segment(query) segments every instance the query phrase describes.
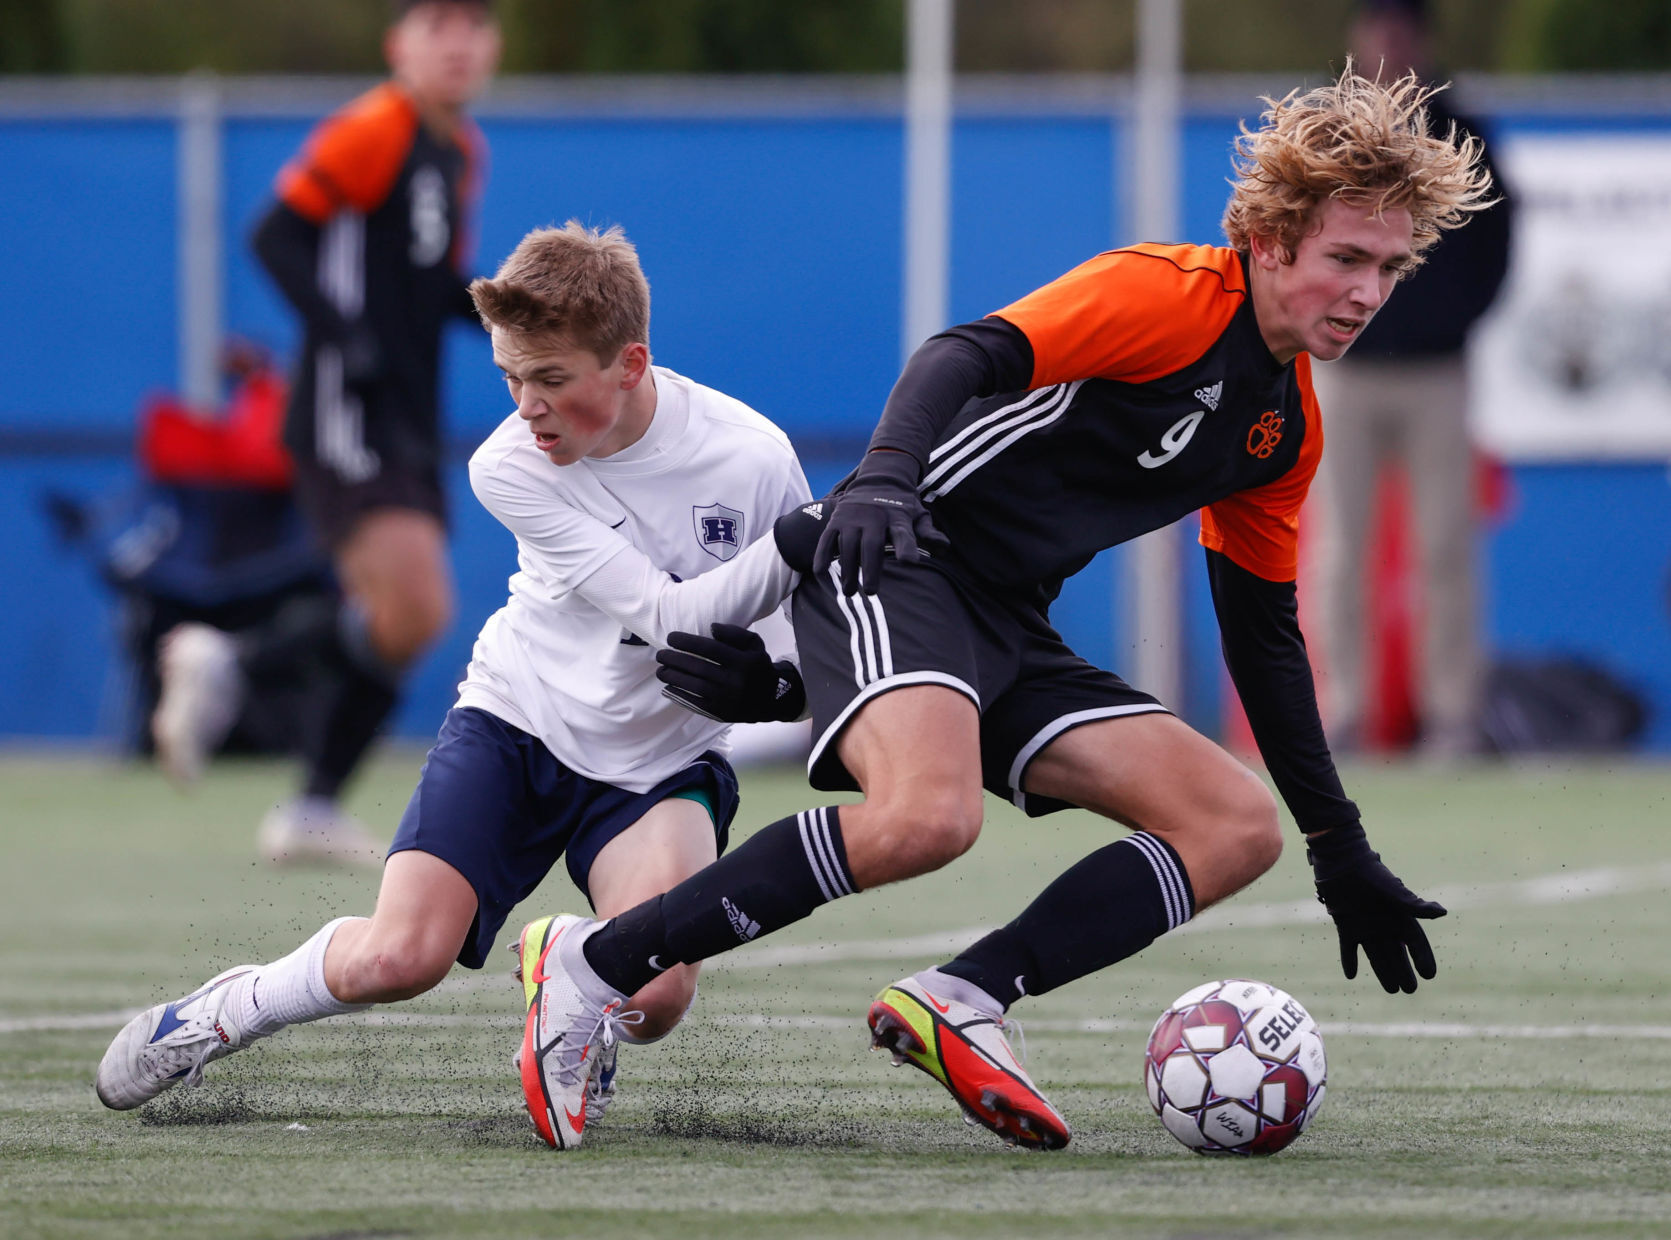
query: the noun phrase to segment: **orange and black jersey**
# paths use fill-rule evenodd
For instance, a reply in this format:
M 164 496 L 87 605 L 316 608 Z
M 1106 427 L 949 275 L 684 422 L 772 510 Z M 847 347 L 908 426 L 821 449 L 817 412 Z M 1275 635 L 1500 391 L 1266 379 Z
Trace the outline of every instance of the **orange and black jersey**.
M 901 436 L 887 415 L 871 445 L 909 451 L 925 463 L 921 490 L 961 569 L 1001 592 L 1042 592 L 1046 599 L 1100 551 L 1204 509 L 1202 541 L 1267 580 L 1292 580 L 1295 574 L 1297 514 L 1317 464 L 1322 435 L 1306 357 L 1279 366 L 1262 341 L 1239 256 L 1232 250 L 1190 246 L 1142 246 L 1105 253 L 995 314 L 1019 335 L 1002 367 L 1011 379 L 1028 369 L 1020 388 L 970 400 L 926 443 L 922 433 Z M 996 347 L 1006 333 L 989 319 L 978 336 Z
M 328 464 L 350 479 L 381 464 L 431 465 L 438 451 L 437 396 L 441 330 L 449 318 L 472 313 L 462 270 L 469 240 L 469 220 L 484 147 L 476 127 L 462 119 L 454 133 L 442 136 L 425 123 L 413 98 L 392 81 L 370 90 L 319 124 L 277 178 L 274 203 L 255 230 L 256 253 L 304 321 L 306 337 L 286 431 L 293 450 Z
M 1323 736 L 1294 607 L 1298 514 L 1319 460 L 1323 433 L 1306 354 L 1280 365 L 1263 342 L 1241 255 L 1223 247 L 1143 245 L 1104 253 L 989 317 L 936 336 L 913 358 L 891 396 L 870 447 L 910 452 L 923 464 L 920 491 L 951 548 L 936 559 L 991 591 L 1031 599 L 1046 609 L 1064 581 L 1101 551 L 1199 511 L 1226 656 L 1273 776 L 1307 831 L 1357 820 L 1356 809 L 1340 790 Z

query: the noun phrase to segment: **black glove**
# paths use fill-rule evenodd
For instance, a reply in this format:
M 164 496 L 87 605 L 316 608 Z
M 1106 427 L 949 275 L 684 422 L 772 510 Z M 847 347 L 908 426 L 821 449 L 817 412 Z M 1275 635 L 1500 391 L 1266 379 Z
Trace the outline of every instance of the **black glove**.
M 774 540 L 781 557 L 793 570 L 804 575 L 811 571 L 817 545 L 825 526 L 825 517 L 834 505 L 830 497 L 809 503 L 778 518 L 773 527 Z
M 868 452 L 848 488 L 836 497 L 814 555 L 812 570 L 822 573 L 839 557 L 843 592 L 852 595 L 862 582 L 865 593 L 875 593 L 879 583 L 885 549 L 891 545 L 897 560 L 916 559 L 920 543 L 944 546 L 947 540 L 935 529 L 919 495 L 920 466 L 916 459 L 907 453 L 883 450 Z
M 721 722 L 791 721 L 799 717 L 806 703 L 804 685 L 798 669 L 789 661 L 772 661 L 760 636 L 747 628 L 717 622 L 712 627 L 713 637 L 681 632 L 669 633 L 670 649 L 657 650 L 657 676 L 664 684 L 663 694 L 686 708 Z
M 1435 958 L 1419 920 L 1431 920 L 1447 915 L 1442 905 L 1416 897 L 1381 861 L 1369 847 L 1362 825 L 1339 827 L 1308 839 L 1307 858 L 1313 868 L 1318 896 L 1336 923 L 1345 977 L 1356 978 L 1360 945 L 1385 991 L 1412 993 L 1417 989 L 1416 975 L 1431 980 L 1436 974 Z

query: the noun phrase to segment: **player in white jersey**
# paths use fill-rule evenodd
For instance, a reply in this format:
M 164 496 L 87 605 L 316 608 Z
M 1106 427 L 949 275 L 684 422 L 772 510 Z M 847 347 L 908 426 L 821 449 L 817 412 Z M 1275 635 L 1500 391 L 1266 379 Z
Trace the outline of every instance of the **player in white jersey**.
M 470 459 L 476 496 L 516 536 L 519 562 L 507 604 L 484 625 L 456 705 L 449 712 L 389 851 L 374 915 L 335 919 L 282 960 L 227 970 L 190 995 L 140 1014 L 115 1037 L 98 1070 L 98 1095 L 110 1108 L 132 1109 L 180 1081 L 200 1082 L 205 1064 L 286 1026 L 425 993 L 458 962 L 479 969 L 511 909 L 537 887 L 560 856 L 601 917 L 625 910 L 693 874 L 718 856 L 737 803 L 736 781 L 725 758 L 727 724 L 685 708 L 704 704 L 732 717 L 745 697 L 760 718 L 796 718 L 805 702 L 797 671 L 743 629 L 779 608 L 797 580 L 767 535 L 776 519 L 811 499 L 788 438 L 750 407 L 649 362 L 649 293 L 633 248 L 617 227 L 601 233 L 576 224 L 529 233 L 493 278 L 471 288 L 517 408 Z M 606 1052 L 587 1061 L 594 1110 L 609 1098 L 616 1041 L 649 1041 L 672 1030 L 694 997 L 697 966 L 671 968 L 610 1014 L 598 1040 Z M 567 919 L 546 917 L 529 924 L 519 942 L 528 1004 L 538 996 L 547 948 Z M 706 633 L 713 622 L 715 638 L 680 638 L 671 658 L 723 671 L 701 678 L 694 693 L 657 682 L 657 652 L 675 631 Z M 586 1119 L 529 1098 L 537 1132 L 554 1147 L 577 1144 Z M 549 1048 L 523 1048 L 524 1080 Z

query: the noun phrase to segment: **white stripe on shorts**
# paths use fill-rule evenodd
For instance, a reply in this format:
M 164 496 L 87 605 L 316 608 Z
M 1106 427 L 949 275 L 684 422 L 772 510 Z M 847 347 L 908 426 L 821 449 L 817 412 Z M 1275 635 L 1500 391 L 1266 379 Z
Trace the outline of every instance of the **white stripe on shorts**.
M 1014 804 L 1019 808 L 1026 810 L 1026 799 L 1021 787 L 1027 765 L 1048 745 L 1062 734 L 1082 724 L 1102 719 L 1152 713 L 1172 713 L 1158 703 L 1139 703 L 1093 708 L 1060 716 L 1045 726 L 1018 751 L 1008 773 L 1008 782 Z
M 850 649 L 853 660 L 856 685 L 862 686 L 893 675 L 891 639 L 885 613 L 879 596 L 860 593 L 848 596 L 842 590 L 839 562 L 833 562 L 828 570 L 834 587 L 837 605 L 847 620 L 850 632 Z

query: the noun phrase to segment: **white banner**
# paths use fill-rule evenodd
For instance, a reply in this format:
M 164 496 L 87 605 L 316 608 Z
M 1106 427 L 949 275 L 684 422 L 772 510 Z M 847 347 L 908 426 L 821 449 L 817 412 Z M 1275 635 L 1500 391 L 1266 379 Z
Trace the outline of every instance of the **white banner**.
M 1590 134 L 1506 137 L 1494 151 L 1518 202 L 1511 271 L 1498 303 L 1473 337 L 1470 385 L 1475 434 L 1482 447 L 1508 460 L 1598 460 L 1671 458 L 1671 136 Z

